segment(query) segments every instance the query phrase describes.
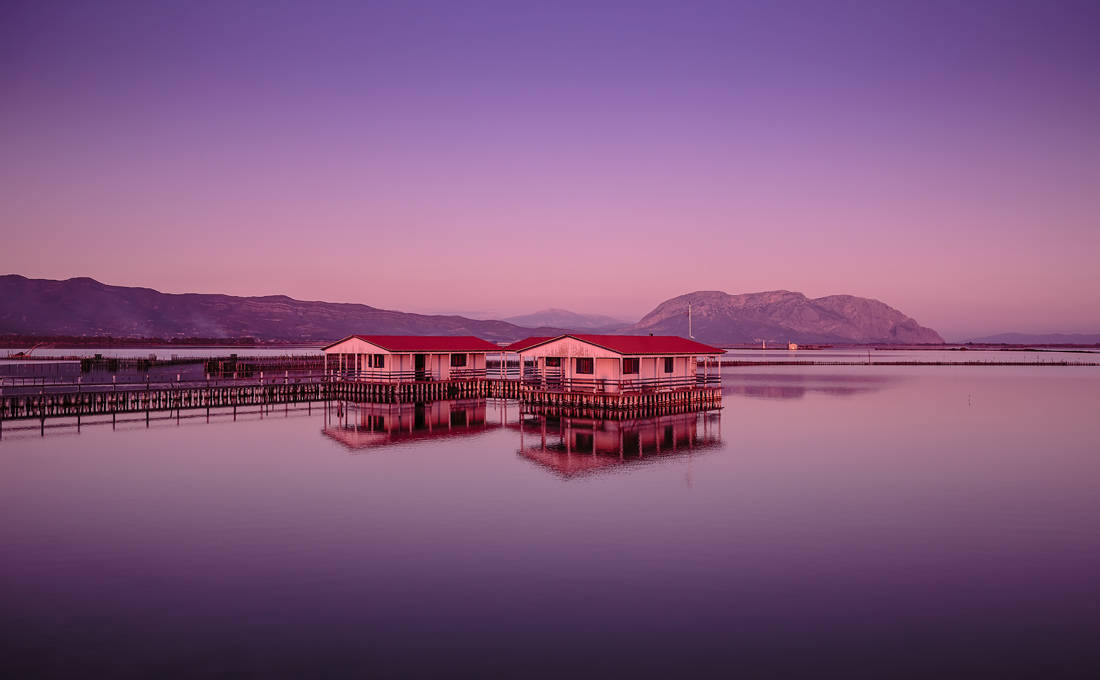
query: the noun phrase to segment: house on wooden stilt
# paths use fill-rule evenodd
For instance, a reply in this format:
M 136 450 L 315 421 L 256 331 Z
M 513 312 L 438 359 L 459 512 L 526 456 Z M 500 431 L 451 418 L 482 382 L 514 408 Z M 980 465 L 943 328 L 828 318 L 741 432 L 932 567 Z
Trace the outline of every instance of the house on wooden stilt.
M 720 357 L 724 350 L 677 336 L 648 336 L 568 334 L 550 338 L 530 338 L 505 347 L 504 351 L 519 355 L 520 378 L 525 383 L 544 390 L 619 394 L 715 387 L 720 385 Z
M 501 351 L 498 346 L 473 336 L 410 336 L 388 335 L 352 335 L 323 348 L 326 372 L 346 380 L 370 382 L 414 382 L 472 380 L 486 377 L 486 355 Z

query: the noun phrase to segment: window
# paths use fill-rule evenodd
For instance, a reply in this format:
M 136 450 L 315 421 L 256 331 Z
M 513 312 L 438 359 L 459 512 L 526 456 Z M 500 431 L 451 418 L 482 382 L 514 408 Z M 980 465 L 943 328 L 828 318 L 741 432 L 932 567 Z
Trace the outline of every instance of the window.
M 450 367 L 463 367 L 467 365 L 467 354 L 450 354 Z
M 674 357 L 664 357 L 664 373 L 672 373 L 674 369 Z
M 374 359 L 373 368 L 384 368 L 385 364 L 385 354 L 375 354 Z
M 640 358 L 623 358 L 623 374 L 639 374 L 640 370 Z
M 546 357 L 545 364 L 547 368 L 560 368 L 562 364 L 562 360 L 561 357 Z
M 594 374 L 594 358 L 575 358 L 575 372 L 578 374 Z

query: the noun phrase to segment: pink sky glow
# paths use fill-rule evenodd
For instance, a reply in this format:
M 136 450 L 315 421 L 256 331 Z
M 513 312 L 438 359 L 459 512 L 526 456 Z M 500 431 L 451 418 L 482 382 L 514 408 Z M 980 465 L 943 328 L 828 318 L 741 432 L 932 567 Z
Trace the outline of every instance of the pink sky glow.
M 0 149 L 0 272 L 50 278 L 80 276 L 173 292 L 276 294 L 413 311 L 505 316 L 551 306 L 636 319 L 666 298 L 702 288 L 736 293 L 785 288 L 816 296 L 843 293 L 878 298 L 955 340 L 1003 331 L 1100 332 L 1100 89 L 1097 9 L 1087 3 L 941 4 L 840 3 L 820 16 L 783 4 L 641 3 L 516 10 L 513 2 L 367 8 L 356 2 L 327 8 L 202 4 L 160 10 L 146 3 L 82 4 L 47 11 L 32 5 L 0 9 Z

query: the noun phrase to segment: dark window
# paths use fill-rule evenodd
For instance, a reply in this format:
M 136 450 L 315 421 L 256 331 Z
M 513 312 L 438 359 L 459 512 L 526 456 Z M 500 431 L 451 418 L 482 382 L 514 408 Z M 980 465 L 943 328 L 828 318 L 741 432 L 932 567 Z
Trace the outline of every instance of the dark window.
M 463 367 L 467 365 L 467 354 L 450 354 L 450 365 L 453 367 Z
M 575 370 L 577 374 L 594 374 L 594 358 L 575 358 Z
M 374 354 L 373 357 L 372 367 L 377 368 L 383 368 L 385 363 L 385 354 Z
M 623 374 L 639 374 L 640 370 L 640 358 L 623 358 Z
M 674 357 L 664 357 L 664 373 L 672 373 L 674 369 Z
M 546 368 L 547 367 L 561 368 L 561 357 L 546 357 L 545 361 Z

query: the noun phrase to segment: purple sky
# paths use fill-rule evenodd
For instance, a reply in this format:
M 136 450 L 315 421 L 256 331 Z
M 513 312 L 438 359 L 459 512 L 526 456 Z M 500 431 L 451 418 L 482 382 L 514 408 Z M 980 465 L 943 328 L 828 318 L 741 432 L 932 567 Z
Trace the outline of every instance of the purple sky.
M 0 9 L 0 272 L 52 278 L 88 275 L 112 284 L 149 286 L 168 292 L 276 293 L 415 311 L 505 315 L 551 306 L 636 318 L 666 298 L 700 288 L 740 292 L 785 288 L 815 296 L 842 293 L 879 298 L 954 339 L 1003 330 L 1100 332 L 1100 5 L 1094 2 L 634 2 L 243 3 L 5 2 Z

